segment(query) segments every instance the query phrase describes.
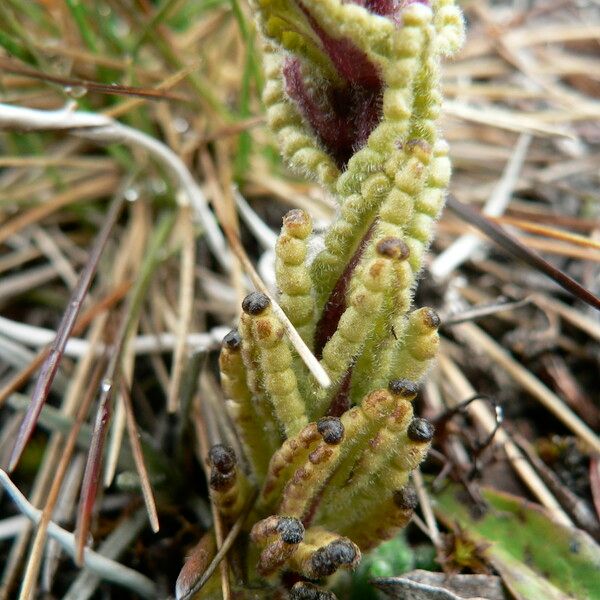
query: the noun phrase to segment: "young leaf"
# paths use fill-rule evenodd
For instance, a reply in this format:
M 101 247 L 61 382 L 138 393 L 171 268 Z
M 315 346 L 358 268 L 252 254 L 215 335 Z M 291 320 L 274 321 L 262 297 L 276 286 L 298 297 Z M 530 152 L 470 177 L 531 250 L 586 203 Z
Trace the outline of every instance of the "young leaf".
M 466 502 L 461 489 L 452 485 L 436 496 L 437 517 L 451 527 L 458 526 L 476 542 L 490 544 L 482 552 L 499 573 L 512 594 L 519 600 L 565 600 L 569 599 L 587 600 L 600 597 L 600 547 L 584 531 L 559 524 L 550 519 L 542 507 L 520 498 L 488 488 L 482 488 L 482 496 L 488 504 L 483 515 L 475 515 Z

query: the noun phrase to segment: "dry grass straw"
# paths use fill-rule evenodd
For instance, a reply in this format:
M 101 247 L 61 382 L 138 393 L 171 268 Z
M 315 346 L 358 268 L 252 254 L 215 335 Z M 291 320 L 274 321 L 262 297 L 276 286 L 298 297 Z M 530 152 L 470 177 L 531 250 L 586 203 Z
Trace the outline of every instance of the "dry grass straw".
M 93 348 L 114 341 L 114 328 L 102 335 L 107 323 L 132 318 L 132 333 L 175 335 L 172 352 L 140 356 L 131 343 L 115 366 L 128 386 L 118 399 L 111 427 L 103 483 L 107 500 L 117 498 L 124 435 L 134 444 L 139 431 L 164 443 L 173 427 L 180 441 L 191 418 L 205 455 L 207 422 L 185 402 L 190 332 L 213 340 L 214 327 L 230 327 L 249 280 L 260 290 L 267 290 L 254 268 L 263 250 L 238 222 L 232 187 L 234 183 L 265 225 L 277 231 L 283 211 L 295 206 L 309 211 L 318 224 L 330 221 L 336 204 L 318 188 L 295 177 L 282 166 L 265 124 L 258 93 L 262 82 L 251 17 L 246 4 L 200 3 L 188 0 L 172 3 L 109 3 L 11 2 L 0 8 L 5 27 L 0 38 L 0 63 L 12 66 L 0 74 L 0 103 L 46 110 L 60 110 L 70 99 L 94 114 L 114 118 L 135 132 L 125 145 L 117 136 L 109 143 L 74 137 L 67 131 L 0 131 L 0 314 L 12 321 L 56 328 L 67 305 L 70 287 L 87 262 L 90 245 L 105 216 L 107 199 L 121 192 L 130 201 L 114 233 L 73 334 L 89 341 L 88 351 L 78 359 L 63 358 L 62 368 L 71 376 L 65 395 L 52 392 L 49 401 L 72 420 L 80 409 L 85 387 L 100 358 Z M 470 26 L 467 44 L 459 57 L 445 68 L 444 133 L 449 140 L 455 168 L 451 192 L 461 201 L 482 208 L 500 185 L 505 206 L 495 220 L 586 287 L 597 290 L 600 129 L 599 17 L 594 2 L 520 3 L 464 3 Z M 505 335 L 531 330 L 532 323 L 544 310 L 562 329 L 543 351 L 561 357 L 571 378 L 591 365 L 590 350 L 600 339 L 597 315 L 563 295 L 532 270 L 478 240 L 479 251 L 461 258 L 434 292 L 441 313 L 453 313 L 456 306 L 479 321 L 447 328 L 466 347 L 463 354 L 445 349 L 439 364 L 448 383 L 440 397 L 450 405 L 482 388 L 504 394 L 496 378 L 499 365 L 507 382 L 540 401 L 540 416 L 549 410 L 591 448 L 599 449 L 598 439 L 583 418 L 567 408 L 558 386 L 540 384 L 540 366 Z M 24 600 L 38 587 L 38 572 L 43 565 L 44 529 L 53 527 L 53 504 L 60 501 L 59 483 L 72 455 L 73 432 L 66 438 L 54 430 L 45 442 L 35 475 L 23 475 L 30 504 L 44 510 L 28 560 L 29 527 L 14 539 L 2 573 L 0 598 L 13 597 L 20 578 Z M 173 486 L 178 495 L 154 506 L 149 482 L 166 474 L 136 446 L 134 453 L 154 528 L 172 503 L 179 510 L 205 502 L 196 489 Z M 164 214 L 177 221 L 173 236 L 161 250 L 136 319 L 128 299 L 157 224 Z M 25 386 L 49 354 L 45 349 L 20 369 L 0 362 L 0 417 L 8 417 L 1 433 L 14 439 L 14 414 L 5 401 Z M 517 475 L 562 523 L 571 520 L 503 429 L 496 435 Z M 446 214 L 439 225 L 434 257 L 474 230 L 456 218 Z M 187 478 L 186 447 L 176 447 L 167 457 L 172 470 Z M 207 216 L 206 194 L 225 235 L 197 222 L 197 206 Z M 502 294 L 511 297 L 511 309 L 500 313 L 464 303 L 464 298 L 498 305 Z M 495 423 L 484 405 L 470 406 L 478 426 L 489 432 Z M 288 333 L 307 362 L 312 360 L 288 323 Z M 85 398 L 92 406 L 86 427 L 98 408 L 98 390 Z M 473 366 L 469 349 L 482 351 L 489 359 Z M 145 145 L 135 131 L 159 141 L 158 149 Z M 219 533 L 223 550 L 234 540 L 231 534 Z M 214 435 L 230 438 L 223 420 Z M 226 563 L 222 562 L 222 581 L 227 594 Z M 517 165 L 508 179 L 502 175 L 511 163 Z M 11 504 L 1 500 L 0 520 Z M 24 351 L 36 345 L 15 341 Z M 153 98 L 130 95 L 149 90 Z M 528 149 L 517 142 L 531 137 Z M 518 394 L 504 400 L 518 404 Z

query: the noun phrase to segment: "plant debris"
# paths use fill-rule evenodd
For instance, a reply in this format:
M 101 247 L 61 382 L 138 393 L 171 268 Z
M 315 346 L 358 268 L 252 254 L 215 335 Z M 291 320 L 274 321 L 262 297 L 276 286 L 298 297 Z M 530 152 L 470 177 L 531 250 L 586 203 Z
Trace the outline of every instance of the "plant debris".
M 260 46 L 251 10 L 244 0 L 98 2 L 0 1 L 0 414 L 0 600 L 28 599 L 31 592 L 59 597 L 165 597 L 173 593 L 185 556 L 207 568 L 200 540 L 219 521 L 212 512 L 203 462 L 210 446 L 224 443 L 242 457 L 217 380 L 217 351 L 238 318 L 241 302 L 258 280 L 274 298 L 275 233 L 286 211 L 300 209 L 311 216 L 316 237 L 306 252 L 314 256 L 336 210 L 329 193 L 289 172 L 265 123 Z M 576 526 L 593 533 L 600 527 L 600 468 L 598 458 L 598 383 L 600 324 L 593 300 L 600 295 L 600 204 L 598 165 L 600 154 L 600 20 L 596 0 L 460 2 L 466 16 L 467 40 L 459 55 L 443 64 L 441 126 L 454 168 L 449 192 L 480 219 L 463 220 L 456 212 L 444 211 L 414 299 L 441 314 L 440 357 L 415 401 L 416 412 L 432 421 L 453 414 L 438 429 L 418 487 L 419 505 L 402 539 L 406 560 L 394 562 L 373 554 L 385 578 L 416 568 L 456 571 L 456 539 L 471 539 L 462 574 L 487 569 L 500 576 L 514 595 L 524 598 L 598 597 L 597 545 Z M 340 130 L 319 123 L 313 97 L 291 66 L 290 83 L 327 146 L 335 150 L 337 170 L 378 120 L 379 81 L 362 77 L 354 83 L 361 92 L 346 115 L 342 110 L 348 90 L 327 96 Z M 210 566 L 215 593 L 235 581 L 238 566 L 229 551 L 241 527 L 237 522 L 219 532 L 222 552 Z M 476 227 L 481 224 L 543 259 L 567 290 L 539 270 L 542 263 L 518 261 Z M 85 572 L 75 565 L 78 504 L 85 480 L 78 541 Z M 502 508 L 475 520 L 466 508 L 487 504 Z M 297 599 L 317 594 L 311 585 L 289 582 Z M 386 15 L 397 2 L 359 2 Z M 19 431 L 27 412 L 40 414 L 35 427 Z M 55 374 L 34 385 L 47 358 Z M 91 277 L 88 294 L 77 295 L 78 278 Z M 104 247 L 96 263 L 93 245 L 106 234 Z M 356 582 L 350 575 L 339 584 L 342 595 Z M 480 399 L 455 410 L 473 396 L 492 398 L 494 405 Z M 335 409 L 348 407 L 342 388 Z M 95 457 L 84 476 L 86 460 L 93 445 Z M 530 538 L 535 542 L 531 557 L 523 551 Z M 495 406 L 502 407 L 504 421 L 499 428 Z M 109 207 L 123 203 L 113 222 Z M 353 55 L 337 57 L 345 69 Z M 179 585 L 192 589 L 191 575 Z

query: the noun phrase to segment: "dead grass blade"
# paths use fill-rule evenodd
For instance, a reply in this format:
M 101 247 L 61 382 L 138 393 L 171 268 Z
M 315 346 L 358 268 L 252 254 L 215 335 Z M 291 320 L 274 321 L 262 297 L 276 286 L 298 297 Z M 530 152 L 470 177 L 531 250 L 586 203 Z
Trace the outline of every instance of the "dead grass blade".
M 193 413 L 193 419 L 195 430 L 198 449 L 198 458 L 201 463 L 204 470 L 207 482 L 210 478 L 206 459 L 210 448 L 212 444 L 210 432 L 206 421 L 207 411 L 202 409 L 201 396 L 197 393 L 194 400 Z M 226 557 L 226 553 L 229 548 L 223 551 L 225 538 L 225 526 L 218 509 L 212 497 L 209 495 L 214 530 L 217 548 L 217 555 L 222 559 Z M 219 564 L 220 568 L 223 600 L 231 600 L 231 593 L 229 575 L 229 566 L 227 560 L 217 562 L 213 560 L 214 566 L 211 575 Z M 205 572 L 197 584 L 192 587 L 192 590 L 199 590 L 209 580 Z M 188 592 L 185 598 L 191 598 L 194 592 Z
M 501 247 L 512 255 L 522 260 L 534 268 L 542 272 L 576 297 L 600 311 L 600 299 L 565 273 L 544 260 L 540 255 L 532 251 L 495 223 L 469 206 L 459 201 L 450 194 L 447 201 L 449 207 L 464 220 L 473 225 L 482 231 Z
M 54 476 L 43 511 L 42 511 L 30 553 L 19 596 L 19 600 L 28 600 L 32 597 L 40 566 L 48 528 L 68 466 L 76 446 L 77 437 L 96 395 L 103 371 L 106 365 L 102 359 L 96 364 L 88 385 L 86 392 L 78 409 L 74 423 L 65 442 Z
M 490 358 L 495 366 L 501 367 L 520 385 L 540 402 L 595 452 L 600 453 L 600 439 L 578 416 L 569 409 L 563 401 L 544 385 L 528 370 L 512 358 L 509 353 L 487 334 L 473 323 L 464 323 L 454 327 L 453 332 L 463 340 L 476 352 L 482 352 Z
M 113 385 L 108 381 L 101 381 L 101 394 L 85 469 L 77 515 L 75 535 L 75 561 L 79 566 L 83 566 L 84 560 L 84 550 L 87 543 L 90 529 L 91 518 L 99 486 L 103 452 L 108 428 L 112 411 L 112 399 L 114 392 Z
M 255 492 L 249 499 L 247 505 L 243 510 L 223 541 L 216 555 L 200 578 L 179 600 L 189 600 L 200 591 L 213 574 L 218 566 L 220 565 L 240 533 L 244 523 L 250 511 L 254 505 L 258 492 Z
M 7 221 L 0 229 L 0 244 L 5 243 L 9 238 L 28 226 L 42 220 L 57 211 L 69 205 L 80 201 L 100 198 L 112 194 L 119 180 L 113 172 L 102 176 L 98 175 L 82 180 L 65 191 L 55 195 L 52 199 L 28 210 Z
M 90 448 L 85 469 L 76 527 L 76 559 L 79 565 L 83 559 L 83 553 L 90 527 L 91 517 L 99 484 L 103 450 L 111 415 L 115 387 L 119 385 L 121 362 L 126 347 L 137 323 L 137 318 L 142 307 L 144 298 L 152 277 L 160 259 L 160 255 L 173 224 L 173 215 L 165 215 L 156 226 L 153 237 L 149 242 L 146 256 L 127 306 L 124 310 L 112 354 L 101 385 L 101 395 Z
M 124 198 L 120 195 L 115 198 L 108 212 L 104 223 L 93 245 L 88 262 L 79 279 L 77 285 L 72 294 L 58 329 L 56 338 L 40 371 L 32 396 L 30 407 L 25 416 L 17 437 L 9 462 L 9 471 L 14 470 L 29 438 L 34 428 L 59 366 L 65 346 L 72 332 L 95 273 L 103 250 L 116 223 L 124 204 Z
M 115 84 L 107 84 L 74 78 L 61 77 L 42 72 L 17 63 L 15 61 L 0 57 L 0 68 L 5 72 L 11 73 L 46 82 L 53 83 L 68 88 L 78 88 L 89 91 L 111 95 L 128 96 L 135 96 L 152 100 L 164 100 L 189 101 L 189 99 L 177 94 L 159 90 Z
M 131 287 L 131 282 L 127 281 L 122 283 L 83 313 L 74 326 L 72 332 L 74 336 L 80 335 L 95 318 L 104 311 L 108 310 L 124 298 Z M 7 383 L 0 391 L 0 407 L 4 404 L 9 396 L 22 387 L 42 364 L 46 360 L 52 349 L 52 344 L 39 351 L 31 363 L 21 370 L 11 379 Z
M 225 210 L 225 206 L 220 202 L 215 202 L 215 209 L 218 215 L 224 232 L 231 249 L 238 259 L 255 287 L 269 298 L 273 311 L 283 326 L 290 341 L 298 354 L 321 387 L 327 388 L 332 384 L 329 376 L 301 337 L 277 302 L 274 296 L 262 280 L 254 267 L 242 245 L 239 236 L 232 226 Z M 204 152 L 201 156 L 205 170 L 209 172 L 212 168 L 209 157 Z
M 195 234 L 190 206 L 183 206 L 180 210 L 180 222 L 182 234 L 181 262 L 179 296 L 177 341 L 173 359 L 167 405 L 169 412 L 176 412 L 179 406 L 179 398 L 182 375 L 184 369 L 185 355 L 187 345 L 186 340 L 187 334 L 190 329 L 193 314 L 194 294 L 194 271 L 196 262 L 195 243 Z
M 571 525 L 571 521 L 553 495 L 511 439 L 505 429 L 498 429 L 495 435 L 495 442 L 502 446 L 511 465 L 522 481 L 539 501 L 544 506 L 548 509 L 557 521 L 567 525 Z M 441 352 L 439 362 L 443 376 L 442 385 L 453 390 L 446 397 L 450 406 L 456 406 L 461 399 L 473 397 L 477 393 L 463 373 L 446 352 Z M 467 411 L 481 428 L 488 434 L 496 429 L 496 421 L 488 406 L 482 403 L 475 402 L 468 405 Z
M 600 242 L 590 238 L 552 227 L 542 225 L 525 220 L 506 216 L 488 218 L 495 223 L 511 225 L 523 230 L 559 240 L 568 242 L 588 248 L 600 250 Z
M 137 426 L 133 409 L 129 386 L 122 376 L 121 395 L 125 409 L 126 419 L 126 423 L 136 469 L 138 473 L 148 516 L 152 530 L 156 533 L 160 528 L 154 495 L 147 469 L 145 464 Z

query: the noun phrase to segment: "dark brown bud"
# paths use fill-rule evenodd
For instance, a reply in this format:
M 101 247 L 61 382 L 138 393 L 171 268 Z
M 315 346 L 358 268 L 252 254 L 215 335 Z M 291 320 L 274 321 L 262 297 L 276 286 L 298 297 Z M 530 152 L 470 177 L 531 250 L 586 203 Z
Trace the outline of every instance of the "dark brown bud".
M 422 418 L 414 418 L 411 422 L 407 430 L 408 437 L 411 441 L 418 442 L 429 442 L 433 438 L 434 432 L 434 427 L 430 422 Z
M 440 318 L 436 311 L 431 308 L 426 308 L 423 313 L 424 323 L 432 329 L 438 329 L 441 323 Z
M 216 444 L 209 449 L 208 460 L 211 467 L 220 473 L 225 474 L 231 472 L 234 468 L 237 461 L 235 453 L 233 449 L 223 444 Z
M 262 313 L 270 304 L 269 298 L 261 292 L 252 292 L 245 297 L 242 303 L 242 308 L 244 312 L 250 315 L 256 316 Z
M 299 519 L 291 517 L 281 517 L 277 526 L 277 532 L 280 534 L 281 540 L 287 544 L 298 544 L 303 541 L 305 529 L 302 523 Z
M 317 429 L 326 443 L 332 445 L 336 445 L 340 443 L 344 436 L 344 427 L 341 421 L 338 417 L 323 417 L 317 421 Z
M 339 539 L 332 542 L 326 546 L 318 549 L 312 557 L 311 562 L 313 570 L 318 577 L 323 577 L 331 575 L 342 565 L 351 565 L 357 561 L 359 557 L 358 551 L 355 545 L 348 540 L 343 539 Z
M 222 342 L 224 346 L 231 350 L 237 350 L 241 347 L 242 339 L 237 329 L 233 329 L 224 337 Z
M 393 500 L 396 506 L 401 509 L 407 511 L 415 509 L 418 503 L 418 499 L 417 494 L 415 490 L 412 486 L 408 485 L 403 488 L 399 490 L 394 491 L 393 496 Z
M 418 392 L 418 384 L 409 380 L 403 379 L 397 379 L 395 380 L 391 380 L 388 385 L 388 389 L 392 394 L 402 397 L 400 398 L 410 399 L 414 398 Z
M 337 600 L 337 597 L 332 592 L 324 590 L 311 583 L 305 582 L 297 582 L 292 588 L 289 595 L 290 600 Z
M 377 242 L 376 249 L 377 253 L 380 255 L 401 260 L 407 259 L 410 255 L 410 250 L 407 244 L 400 238 L 388 237 Z

